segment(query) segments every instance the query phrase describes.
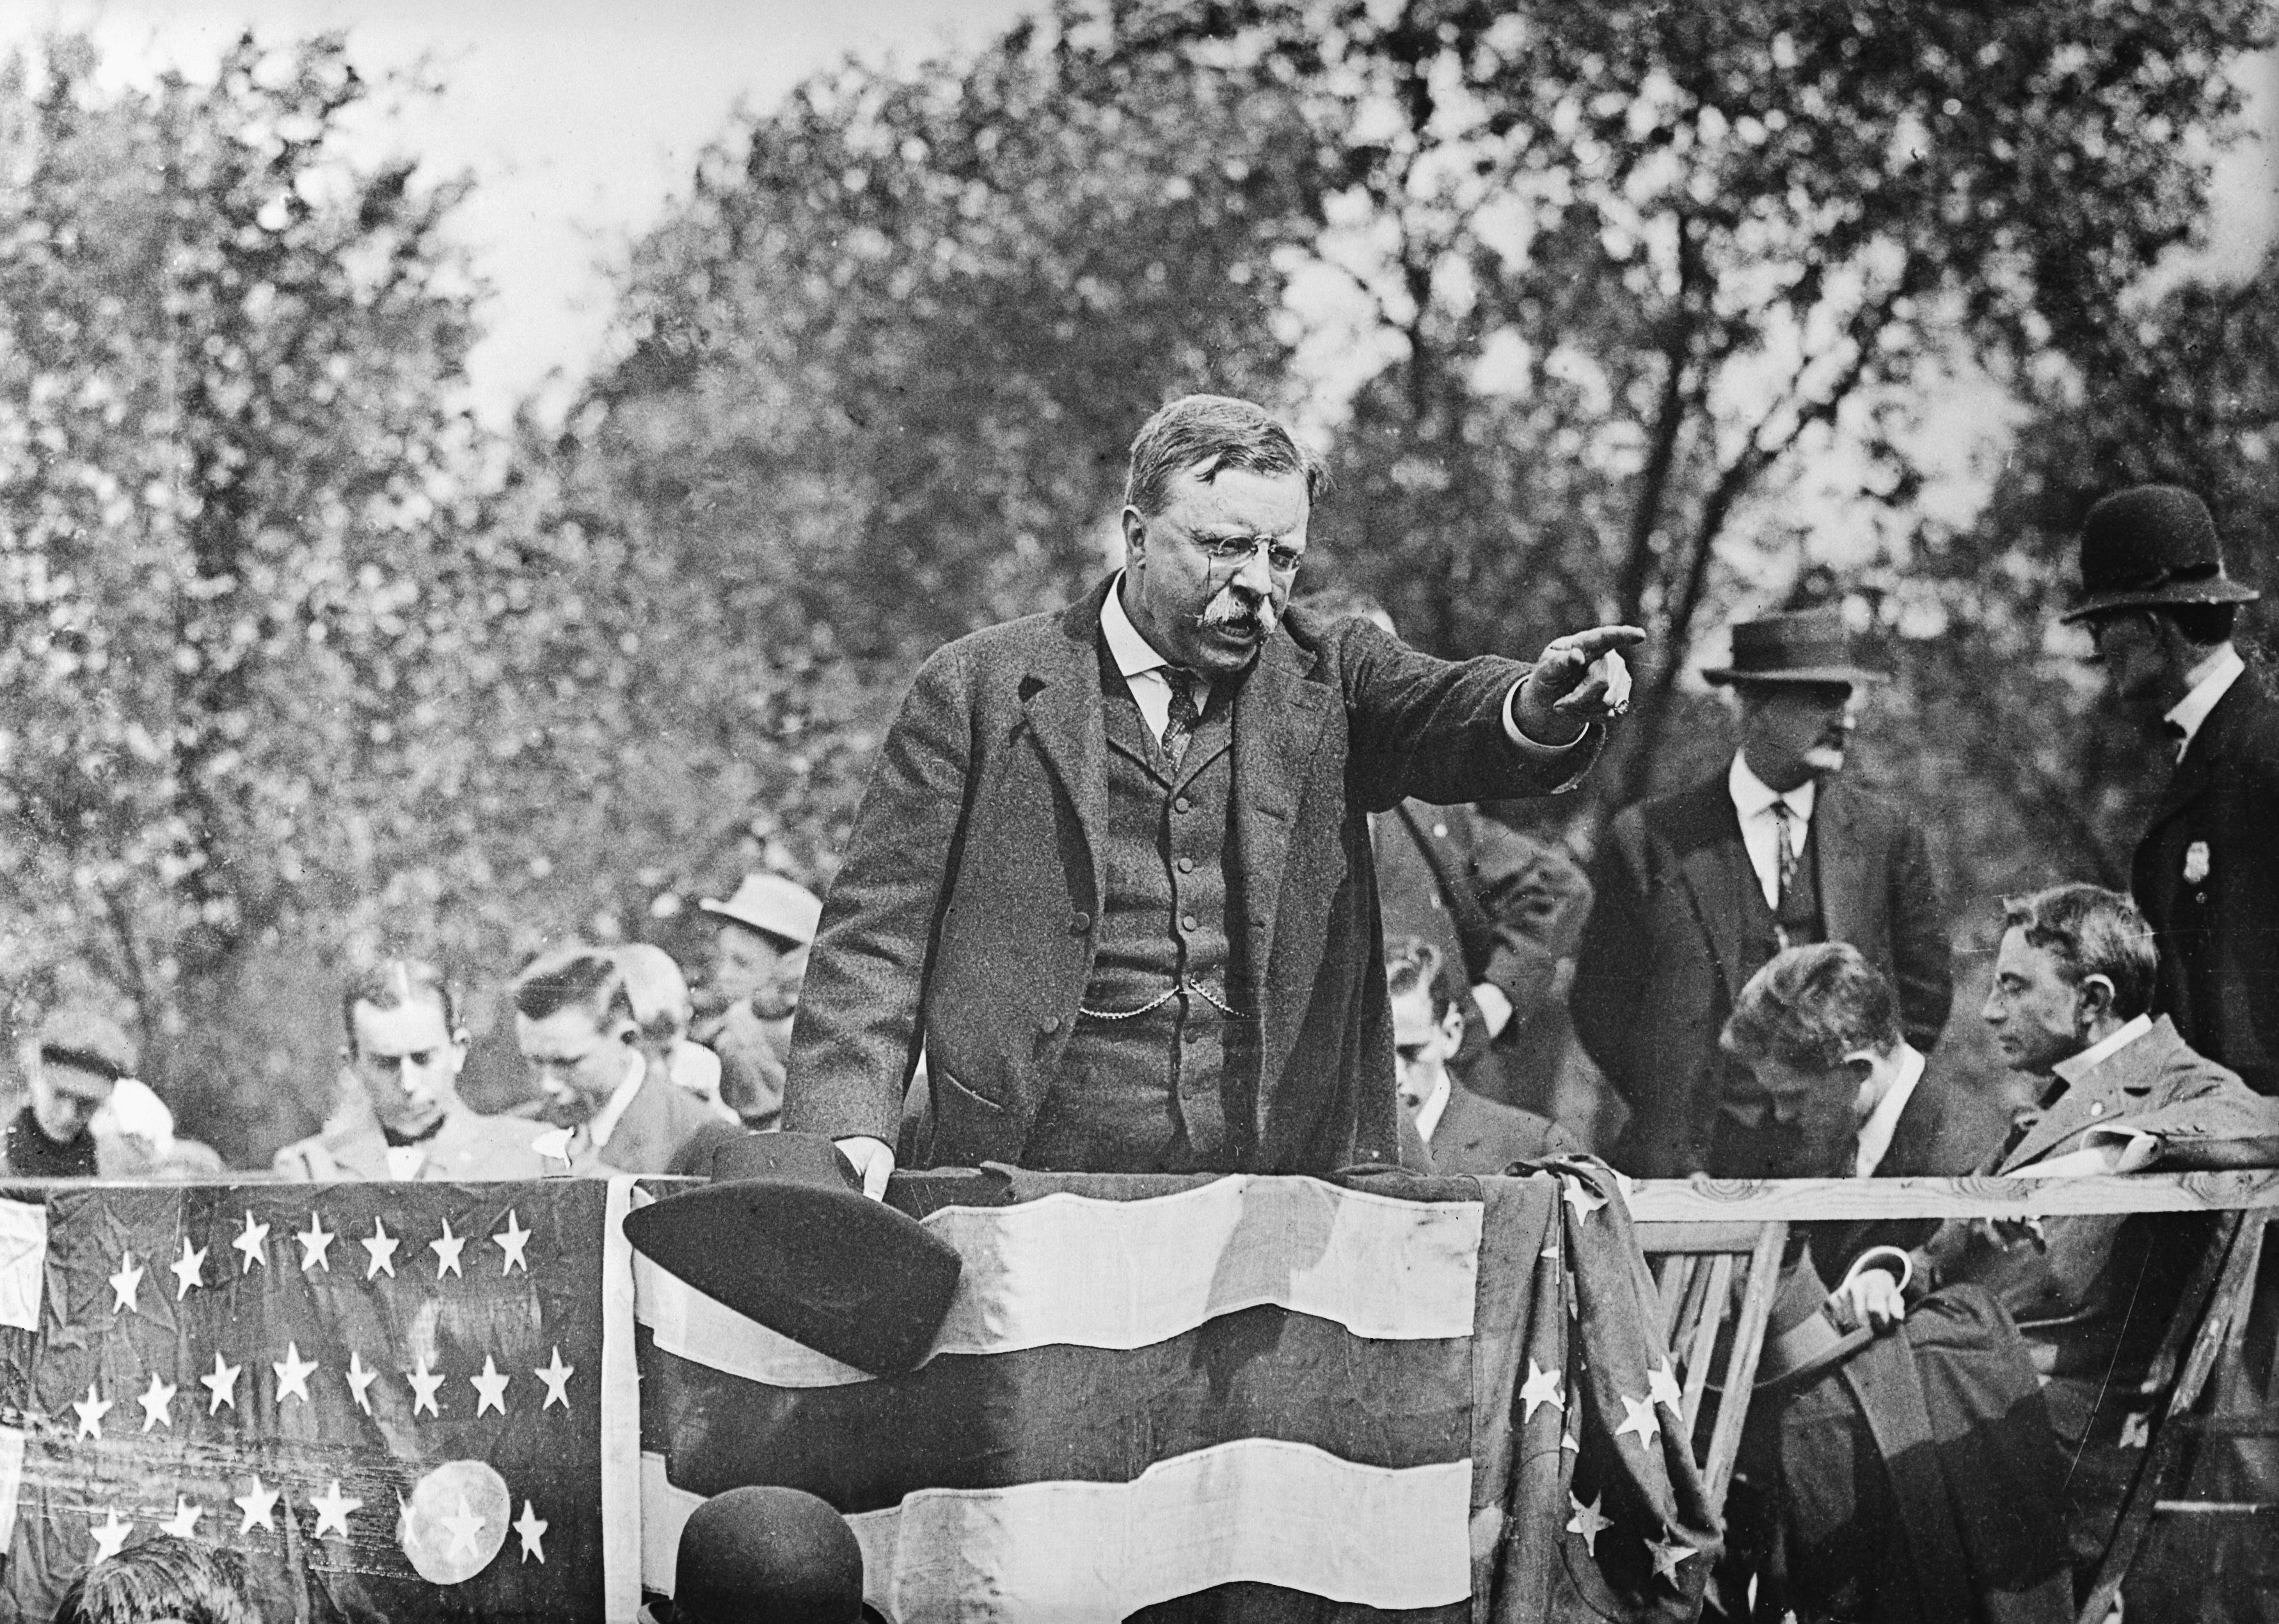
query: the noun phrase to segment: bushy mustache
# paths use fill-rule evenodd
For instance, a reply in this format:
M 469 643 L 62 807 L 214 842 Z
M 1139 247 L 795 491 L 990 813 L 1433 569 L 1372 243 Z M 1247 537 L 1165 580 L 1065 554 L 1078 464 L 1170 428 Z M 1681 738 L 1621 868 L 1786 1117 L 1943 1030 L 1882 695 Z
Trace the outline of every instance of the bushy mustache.
M 1255 624 L 1262 635 L 1270 635 L 1278 623 L 1279 613 L 1270 598 L 1247 602 L 1229 584 L 1214 595 L 1193 618 L 1197 626 L 1212 629 L 1241 627 Z

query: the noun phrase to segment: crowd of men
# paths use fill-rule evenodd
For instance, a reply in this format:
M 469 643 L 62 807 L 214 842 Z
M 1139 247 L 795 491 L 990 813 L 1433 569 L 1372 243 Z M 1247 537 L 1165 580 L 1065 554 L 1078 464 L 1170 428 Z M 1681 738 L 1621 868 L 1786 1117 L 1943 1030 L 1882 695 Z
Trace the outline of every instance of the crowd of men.
M 926 661 L 886 739 L 827 902 L 767 873 L 704 905 L 720 930 L 703 1020 L 677 964 L 654 947 L 566 947 L 525 967 L 513 985 L 514 1031 L 536 1099 L 516 1116 L 478 1115 L 457 1094 L 468 1044 L 454 989 L 427 965 L 390 959 L 344 989 L 343 1088 L 334 1118 L 276 1158 L 291 1178 L 464 1179 L 616 1171 L 703 1173 L 721 1142 L 777 1126 L 830 1138 L 873 1196 L 895 1168 L 1001 1162 L 1067 1172 L 1489 1172 L 1588 1149 L 1636 1176 L 2027 1176 L 2279 1164 L 2279 709 L 2231 640 L 2248 588 L 2229 576 L 2207 509 L 2186 491 L 2144 486 L 2109 497 L 2085 521 L 2077 607 L 2114 694 L 2168 725 L 2177 761 L 2126 894 L 2068 884 L 2009 903 L 1982 1018 L 2018 1083 L 1949 1063 L 1953 934 L 1920 819 L 1844 777 L 1870 670 L 1834 610 L 1774 615 L 1734 626 L 1729 659 L 1701 675 L 1730 693 L 1738 747 L 1723 770 L 1618 812 L 1585 868 L 1555 840 L 1521 834 L 1477 807 L 1573 789 L 1627 708 L 1632 627 L 1597 626 L 1554 639 L 1537 662 L 1434 660 L 1404 645 L 1376 604 L 1293 596 L 1325 471 L 1279 422 L 1247 402 L 1190 395 L 1159 410 L 1134 440 L 1122 521 L 1126 562 L 1074 605 L 959 639 Z M 1947 1325 L 1930 1358 L 1982 1361 L 1956 1388 L 2032 1421 L 1985 1480 L 2030 1484 L 2008 1556 L 1971 1559 L 1976 1594 L 2014 1597 L 2006 1617 L 2063 1617 L 2112 1528 L 2152 1354 L 2193 1255 L 2189 1225 L 2115 1216 L 2019 1226 L 1807 1226 L 1787 1260 L 1775 1338 Z M 1893 1531 L 1802 1424 L 1764 1461 L 1784 1603 L 1803 1617 L 1943 1617 L 1939 1596 L 1861 1593 L 1891 1579 Z M 18 1174 L 105 1171 L 96 1119 L 134 1073 L 133 1046 L 100 1015 L 67 1009 L 40 1029 L 6 1158 Z
M 318 1131 L 275 1153 L 273 1174 L 295 1180 L 482 1181 L 609 1173 L 704 1175 L 719 1144 L 777 1123 L 792 1010 L 822 904 L 809 890 L 780 874 L 749 874 L 730 897 L 700 904 L 717 927 L 702 1015 L 679 964 L 651 944 L 562 947 L 525 965 L 510 988 L 514 1038 L 528 1073 L 531 1100 L 507 1115 L 478 1113 L 461 1097 L 458 1084 L 472 1046 L 459 990 L 436 966 L 413 957 L 388 957 L 354 975 L 341 992 L 341 1063 L 332 1111 Z M 0 1169 L 14 1176 L 196 1179 L 224 1176 L 224 1162 L 209 1146 L 178 1137 L 168 1108 L 137 1076 L 137 1046 L 118 1020 L 93 1007 L 68 1003 L 46 1015 L 23 1048 L 26 1099 L 5 1125 Z

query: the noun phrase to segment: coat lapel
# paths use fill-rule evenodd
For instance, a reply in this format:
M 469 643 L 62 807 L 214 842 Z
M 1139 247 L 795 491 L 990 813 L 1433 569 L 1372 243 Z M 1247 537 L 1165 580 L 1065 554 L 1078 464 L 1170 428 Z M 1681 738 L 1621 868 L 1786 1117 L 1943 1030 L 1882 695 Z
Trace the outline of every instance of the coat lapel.
M 1304 679 L 1310 662 L 1285 631 L 1270 637 L 1254 669 L 1237 690 L 1232 714 L 1235 849 L 1244 875 L 1252 974 L 1262 977 L 1270 961 L 1276 910 L 1302 790 L 1329 722 L 1343 700 L 1334 689 Z
M 1744 920 L 1752 916 L 1745 888 L 1759 885 L 1722 775 L 1689 793 L 1673 807 L 1669 838 L 1693 907 L 1730 998 L 1738 995 L 1745 977 Z
M 1101 698 L 1098 643 L 1101 609 L 1116 578 L 1112 578 L 1061 616 L 1055 636 L 1040 640 L 1033 651 L 1019 688 L 1028 723 L 1040 752 L 1073 807 L 1086 851 L 1093 897 L 1101 895 L 1099 831 L 1105 807 L 1106 716 Z
M 2000 1171 L 2006 1174 L 2040 1158 L 2069 1138 L 2091 1127 L 2124 1118 L 2141 1103 L 2178 1040 L 2165 1015 L 2153 1022 L 2152 1029 L 2069 1084 L 2068 1089 L 2030 1130 L 2001 1163 Z
M 1857 835 L 1853 801 L 1838 780 L 1822 779 L 1815 809 L 1813 841 L 1815 852 L 1824 938 L 1830 941 L 1861 942 L 1870 940 L 1868 897 L 1870 866 Z

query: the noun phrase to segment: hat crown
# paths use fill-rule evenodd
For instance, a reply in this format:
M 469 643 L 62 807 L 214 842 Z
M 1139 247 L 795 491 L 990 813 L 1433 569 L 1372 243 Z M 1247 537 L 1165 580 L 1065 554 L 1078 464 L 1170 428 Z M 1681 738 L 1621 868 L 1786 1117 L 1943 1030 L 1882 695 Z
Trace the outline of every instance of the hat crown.
M 1860 667 L 1849 629 L 1839 611 L 1832 608 L 1819 608 L 1767 616 L 1735 624 L 1730 630 L 1730 661 L 1727 666 L 1704 673 L 1714 682 L 1745 682 L 1748 680 L 1856 682 L 1882 680 L 1882 676 Z
M 2220 540 L 2207 508 L 2194 494 L 2172 486 L 2144 486 L 2119 492 L 2099 502 L 2086 517 L 2081 540 L 2081 567 L 2086 592 L 2145 589 L 2179 581 L 2222 577 L 2223 568 Z
M 811 944 L 818 927 L 823 905 L 812 892 L 786 876 L 770 872 L 748 873 L 727 900 L 702 899 L 699 904 L 705 912 L 798 945 Z
M 35 1042 L 43 1060 L 80 1065 L 84 1069 L 107 1072 L 113 1077 L 130 1076 L 136 1069 L 135 1046 L 121 1026 L 100 1011 L 83 1006 L 67 1005 L 50 1012 L 38 1025 Z
M 693 1624 L 756 1624 L 770 1620 L 813 1620 L 817 1624 L 853 1624 L 861 1615 L 864 1570 L 859 1543 L 843 1516 L 812 1493 L 784 1487 L 754 1486 L 731 1490 L 709 1499 L 691 1513 L 679 1536 L 675 1570 L 675 1613 Z

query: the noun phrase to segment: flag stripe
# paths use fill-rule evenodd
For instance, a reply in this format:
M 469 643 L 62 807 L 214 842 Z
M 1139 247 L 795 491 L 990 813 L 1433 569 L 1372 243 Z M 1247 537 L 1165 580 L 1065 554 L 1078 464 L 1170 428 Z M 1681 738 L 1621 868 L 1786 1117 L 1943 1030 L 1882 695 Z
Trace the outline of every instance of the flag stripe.
M 641 1609 L 641 1531 L 638 1468 L 641 1401 L 631 1248 L 623 1223 L 639 1192 L 631 1176 L 610 1177 L 602 1224 L 603 1264 L 601 1280 L 600 1495 L 602 1532 L 603 1618 L 610 1624 L 633 1624 Z
M 847 1388 L 778 1389 L 738 1381 L 651 1348 L 644 1357 L 644 1445 L 670 1453 L 677 1482 L 706 1494 L 755 1482 L 806 1489 L 848 1512 L 875 1510 L 921 1488 L 990 1489 L 1039 1478 L 1126 1481 L 1153 1460 L 1254 1436 L 1320 1447 L 1365 1466 L 1401 1468 L 1469 1457 L 1472 1442 L 1472 1349 L 1469 1341 L 1373 1343 L 1324 1321 L 1261 1307 L 1224 1318 L 1170 1341 L 1130 1352 L 1055 1346 L 990 1357 L 948 1356 L 906 1376 Z
M 955 1617 L 1009 1624 L 1113 1624 L 1136 1609 L 1227 1583 L 1249 1581 L 1386 1610 L 1460 1604 L 1471 1593 L 1467 1516 L 1471 1470 L 1466 1459 L 1396 1470 L 1355 1464 L 1301 1444 L 1247 1437 L 1162 1460 L 1130 1482 L 1033 1482 L 997 1490 L 925 1490 L 895 1506 L 850 1519 L 863 1548 L 868 1598 L 894 1621 Z M 648 1574 L 650 1587 L 668 1593 L 679 1525 L 702 1499 L 672 1483 L 662 1457 L 643 1456 L 644 1499 L 650 1511 Z
M 963 1258 L 963 1275 L 935 1353 L 994 1354 L 1058 1344 L 1124 1350 L 1163 1342 L 1222 1315 L 1267 1304 L 1338 1323 L 1357 1337 L 1424 1341 L 1468 1336 L 1472 1329 L 1482 1214 L 1480 1202 L 1419 1203 L 1336 1187 L 1315 1179 L 1231 1177 L 1167 1196 L 1118 1202 L 1061 1192 L 1009 1207 L 943 1207 L 924 1222 Z M 785 1388 L 848 1384 L 869 1378 L 748 1320 L 644 1260 L 638 1266 L 639 1314 L 664 1351 L 733 1375 Z

